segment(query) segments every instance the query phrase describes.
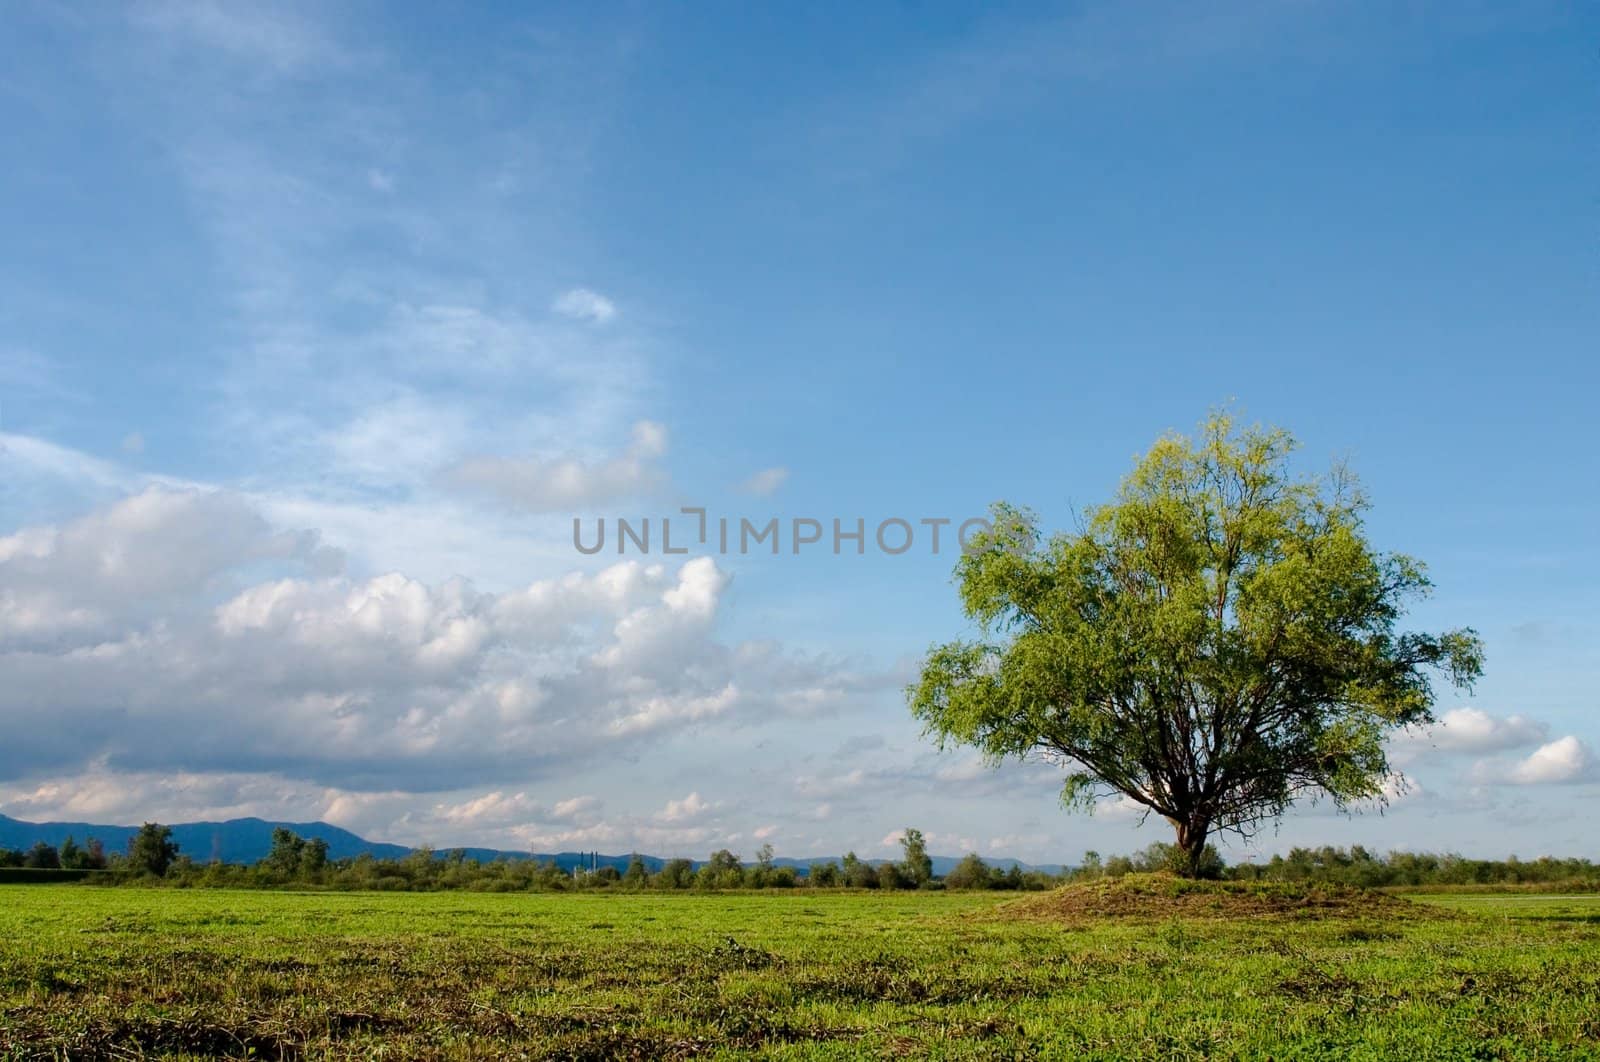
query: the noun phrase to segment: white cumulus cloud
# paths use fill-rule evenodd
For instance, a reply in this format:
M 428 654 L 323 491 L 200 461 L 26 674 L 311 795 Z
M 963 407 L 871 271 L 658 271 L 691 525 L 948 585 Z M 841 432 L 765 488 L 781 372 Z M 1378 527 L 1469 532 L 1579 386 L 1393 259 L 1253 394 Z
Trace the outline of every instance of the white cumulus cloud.
M 1439 748 L 1447 751 L 1480 752 L 1520 747 L 1538 742 L 1547 735 L 1546 724 L 1518 715 L 1498 718 L 1478 708 L 1464 707 L 1446 712 L 1429 734 Z
M 1395 763 L 1404 764 L 1436 754 L 1485 754 L 1536 745 L 1548 737 L 1548 727 L 1544 723 L 1521 715 L 1497 716 L 1476 707 L 1460 707 L 1444 712 L 1432 726 L 1402 732 L 1390 743 Z
M 697 726 L 819 714 L 852 702 L 875 684 L 831 659 L 792 654 L 768 642 L 723 644 L 713 634 L 727 579 L 710 557 L 671 566 L 626 561 L 603 570 L 543 579 L 503 593 L 484 593 L 462 579 L 430 583 L 396 572 L 355 578 L 309 534 L 276 530 L 236 494 L 153 488 L 67 524 L 21 529 L 0 542 L 0 714 L 28 740 L 0 744 L 0 782 L 99 763 L 112 771 L 256 772 L 352 790 L 444 790 L 541 778 L 645 738 L 660 741 Z M 469 817 L 507 809 L 515 793 L 458 812 Z
M 1592 750 L 1576 736 L 1568 735 L 1540 747 L 1527 757 L 1511 766 L 1504 776 L 1505 780 L 1517 784 L 1528 785 L 1568 783 L 1581 781 L 1593 776 L 1596 761 Z

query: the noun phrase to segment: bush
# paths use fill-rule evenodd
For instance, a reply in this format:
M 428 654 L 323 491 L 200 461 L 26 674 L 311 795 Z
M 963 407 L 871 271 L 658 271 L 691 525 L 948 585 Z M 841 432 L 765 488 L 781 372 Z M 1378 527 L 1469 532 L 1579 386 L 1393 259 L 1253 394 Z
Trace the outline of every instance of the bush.
M 993 887 L 994 871 L 975 853 L 968 853 L 944 879 L 945 887 L 955 890 L 986 889 Z

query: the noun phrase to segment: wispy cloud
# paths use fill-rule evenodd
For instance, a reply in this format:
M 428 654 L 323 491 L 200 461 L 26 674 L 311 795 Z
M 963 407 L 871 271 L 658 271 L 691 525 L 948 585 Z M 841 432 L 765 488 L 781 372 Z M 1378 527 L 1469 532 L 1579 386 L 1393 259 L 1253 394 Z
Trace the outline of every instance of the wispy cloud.
M 659 462 L 668 448 L 666 428 L 654 422 L 642 421 L 633 426 L 631 443 L 622 454 L 595 462 L 575 457 L 472 457 L 453 465 L 444 474 L 445 481 L 459 487 L 483 492 L 519 510 L 537 513 L 581 511 L 595 506 L 657 492 L 667 481 Z
M 203 52 L 215 52 L 279 74 L 291 74 L 313 66 L 338 61 L 343 53 L 315 22 L 283 3 L 234 4 L 209 0 L 147 0 L 130 9 L 134 23 L 177 44 L 190 46 Z
M 770 496 L 779 490 L 789 478 L 789 470 L 784 467 L 773 467 L 759 471 L 741 483 L 738 489 L 743 493 L 761 497 Z
M 1002 12 L 978 18 L 976 26 L 952 43 L 922 52 L 879 72 L 869 85 L 844 87 L 811 118 L 815 137 L 807 143 L 816 159 L 841 177 L 863 176 L 899 165 L 916 149 L 954 134 L 969 125 L 1035 105 L 1068 88 L 1091 88 L 1115 78 L 1141 79 L 1185 77 L 1271 43 L 1279 51 L 1293 46 L 1294 30 L 1317 22 L 1317 5 L 1267 5 L 1239 2 L 1197 6 L 1166 2 L 1150 5 L 1099 3 L 1075 5 L 1069 13 L 1022 19 Z
M 614 302 L 602 294 L 586 288 L 577 288 L 566 291 L 556 298 L 551 307 L 557 313 L 567 317 L 599 324 L 604 324 L 616 316 L 617 310 Z

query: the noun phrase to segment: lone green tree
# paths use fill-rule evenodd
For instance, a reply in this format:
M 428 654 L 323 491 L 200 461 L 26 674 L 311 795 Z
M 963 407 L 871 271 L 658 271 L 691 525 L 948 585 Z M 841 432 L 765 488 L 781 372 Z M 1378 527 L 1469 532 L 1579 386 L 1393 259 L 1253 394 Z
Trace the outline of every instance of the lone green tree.
M 1482 672 L 1482 644 L 1471 628 L 1435 635 L 1398 630 L 1406 605 L 1431 589 L 1422 564 L 1404 555 L 1375 551 L 1363 525 L 1368 502 L 1354 477 L 1340 465 L 1323 475 L 1299 476 L 1289 466 L 1295 441 L 1282 429 L 1238 428 L 1227 414 L 1214 414 L 1194 438 L 1168 434 L 1139 461 L 1112 503 L 1085 512 L 1076 530 L 1040 541 L 1035 514 L 999 503 L 990 530 L 972 542 L 955 569 L 961 600 L 981 636 L 933 647 L 908 693 L 909 707 L 941 745 L 975 745 L 990 762 L 1039 756 L 1065 769 L 1064 803 L 1083 808 L 1117 794 L 1172 823 L 1186 873 L 1200 872 L 1208 838 L 1222 831 L 1246 835 L 1302 797 L 1327 797 L 1342 810 L 1355 801 L 1382 800 L 1392 776 L 1383 741 L 1393 728 L 1431 721 L 1433 672 L 1465 688 Z
M 179 846 L 173 841 L 171 828 L 161 824 L 146 822 L 129 841 L 128 861 L 132 869 L 158 877 L 164 876 L 178 854 Z
M 268 869 L 287 876 L 293 876 L 299 871 L 307 842 L 292 831 L 282 826 L 273 828 L 271 839 L 271 849 L 261 862 Z
M 926 841 L 922 831 L 913 827 L 906 827 L 900 841 L 904 855 L 903 865 L 905 876 L 914 885 L 921 886 L 932 878 L 932 862 L 927 852 Z

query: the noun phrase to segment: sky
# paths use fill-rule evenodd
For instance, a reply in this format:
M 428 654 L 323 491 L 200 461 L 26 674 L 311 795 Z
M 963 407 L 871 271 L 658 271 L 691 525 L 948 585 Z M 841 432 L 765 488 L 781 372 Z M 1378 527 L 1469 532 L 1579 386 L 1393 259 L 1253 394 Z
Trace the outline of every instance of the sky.
M 1059 771 L 1040 763 L 992 765 L 924 738 L 902 694 L 929 645 L 971 633 L 951 582 L 954 530 L 1001 499 L 1034 508 L 1052 529 L 1109 497 L 1142 450 L 1219 407 L 1296 433 L 1305 471 L 1348 459 L 1371 493 L 1373 543 L 1424 559 L 1437 589 L 1407 617 L 1414 629 L 1477 628 L 1488 670 L 1471 694 L 1442 689 L 1434 728 L 1395 736 L 1390 757 L 1405 779 L 1385 808 L 1302 807 L 1225 854 L 1237 860 L 1322 842 L 1501 856 L 1596 855 L 1590 808 L 1599 794 L 1597 349 L 1597 14 L 1585 5 L 1471 3 L 686 5 L 71 4 L 10 0 L 0 62 L 0 813 L 31 820 L 323 819 L 388 842 L 704 856 L 713 849 L 891 856 L 902 827 L 922 827 L 934 851 L 1063 863 L 1170 839 L 1170 828 L 1109 800 L 1090 816 L 1061 809 Z M 617 519 L 652 524 L 651 548 L 617 547 Z M 736 543 L 777 518 L 780 549 Z

